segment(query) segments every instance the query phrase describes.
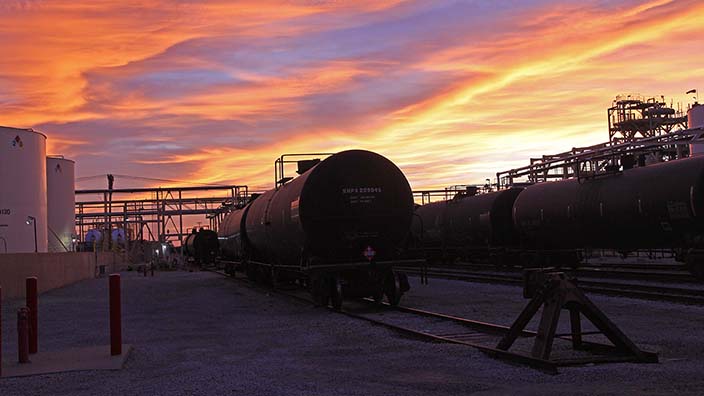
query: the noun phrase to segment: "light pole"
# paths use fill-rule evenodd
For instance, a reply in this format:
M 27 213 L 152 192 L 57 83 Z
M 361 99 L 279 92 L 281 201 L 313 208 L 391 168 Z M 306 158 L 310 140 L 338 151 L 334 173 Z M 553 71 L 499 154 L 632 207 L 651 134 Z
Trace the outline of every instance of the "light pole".
M 5 238 L 4 237 L 0 237 L 0 240 L 3 242 L 4 246 L 4 253 L 7 253 L 7 242 Z M 6 224 L 0 224 L 0 228 L 8 227 L 8 225 Z M 0 297 L 1 299 L 1 295 Z
M 35 253 L 39 252 L 38 251 L 37 244 L 37 238 L 36 223 L 36 219 L 32 216 L 27 216 L 26 224 L 29 225 L 31 221 L 32 225 L 33 223 L 34 233 L 34 237 Z

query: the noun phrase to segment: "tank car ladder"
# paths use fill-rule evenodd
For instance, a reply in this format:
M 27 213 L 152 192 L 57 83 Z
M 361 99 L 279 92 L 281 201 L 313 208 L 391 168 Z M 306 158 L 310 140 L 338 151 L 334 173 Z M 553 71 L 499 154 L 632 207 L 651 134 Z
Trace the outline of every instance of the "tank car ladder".
M 626 362 L 658 363 L 657 354 L 641 350 L 599 309 L 586 296 L 577 286 L 574 280 L 569 278 L 563 272 L 545 272 L 541 270 L 531 270 L 524 274 L 525 281 L 524 296 L 531 299 L 508 331 L 497 345 L 497 349 L 508 351 L 541 307 L 543 308 L 539 326 L 531 352 L 531 357 L 551 361 L 558 366 L 578 365 L 591 363 Z M 590 356 L 585 357 L 550 360 L 554 338 L 566 339 L 571 341 L 573 349 L 590 352 Z M 570 314 L 571 333 L 566 334 L 555 334 L 562 309 L 568 310 Z M 582 335 L 603 334 L 613 345 L 584 341 Z M 582 332 L 581 318 L 582 314 L 599 330 L 594 332 Z

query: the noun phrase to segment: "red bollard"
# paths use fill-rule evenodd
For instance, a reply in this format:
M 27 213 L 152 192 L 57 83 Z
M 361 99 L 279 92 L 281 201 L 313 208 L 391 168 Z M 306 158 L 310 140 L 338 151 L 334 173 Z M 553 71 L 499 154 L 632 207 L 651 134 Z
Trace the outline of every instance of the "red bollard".
M 38 350 L 38 314 L 37 277 L 28 277 L 26 280 L 26 305 L 29 310 L 29 354 L 35 354 Z
M 24 307 L 18 310 L 17 317 L 18 346 L 18 357 L 19 363 L 29 363 L 29 328 L 29 312 L 28 308 Z
M 111 356 L 121 355 L 122 351 L 121 320 L 121 302 L 120 279 L 120 274 L 111 274 L 109 277 L 109 295 L 110 317 L 110 328 L 111 350 Z

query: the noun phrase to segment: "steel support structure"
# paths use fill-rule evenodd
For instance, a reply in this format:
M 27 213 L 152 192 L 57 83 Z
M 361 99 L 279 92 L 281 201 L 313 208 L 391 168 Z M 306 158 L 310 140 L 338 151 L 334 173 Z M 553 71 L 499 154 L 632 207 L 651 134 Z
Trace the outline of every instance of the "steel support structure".
M 634 94 L 629 95 L 620 95 L 615 98 L 612 106 L 607 111 L 609 130 L 609 141 L 616 143 L 632 141 L 642 138 L 647 138 L 667 134 L 676 129 L 687 129 L 687 115 L 680 109 L 676 110 L 667 106 L 662 95 L 659 99 L 653 97 L 647 98 Z
M 250 193 L 246 185 L 228 185 L 223 186 L 144 188 L 122 189 L 96 189 L 76 191 L 76 229 L 80 239 L 85 240 L 86 233 L 93 228 L 100 228 L 109 231 L 113 224 L 121 226 L 128 234 L 126 244 L 131 239 L 157 241 L 163 243 L 179 241 L 181 245 L 187 236 L 187 232 L 184 228 L 184 216 L 193 215 L 202 215 L 210 220 L 208 227 L 216 231 L 226 213 L 234 207 L 241 206 L 249 199 Z M 87 196 L 102 197 L 102 199 L 80 199 Z M 143 228 L 147 228 L 146 235 Z

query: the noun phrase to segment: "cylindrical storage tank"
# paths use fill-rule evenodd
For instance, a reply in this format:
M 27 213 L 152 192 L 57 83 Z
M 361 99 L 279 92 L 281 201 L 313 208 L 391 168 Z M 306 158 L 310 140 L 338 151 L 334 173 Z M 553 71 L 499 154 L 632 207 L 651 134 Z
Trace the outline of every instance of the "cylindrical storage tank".
M 87 232 L 86 233 L 85 238 L 85 242 L 92 243 L 100 243 L 100 240 L 101 242 L 103 236 L 101 230 L 97 229 L 91 229 Z
M 704 106 L 699 104 L 695 103 L 693 107 L 689 109 L 688 114 L 688 128 L 697 128 L 704 127 Z M 690 144 L 690 156 L 698 156 L 704 154 L 704 142 L 697 141 Z
M 298 266 L 302 265 L 336 265 L 340 263 L 358 263 L 366 261 L 365 252 L 373 251 L 377 262 L 393 259 L 400 245 L 409 233 L 414 206 L 412 193 L 407 180 L 398 167 L 380 154 L 362 150 L 349 150 L 332 155 L 298 177 L 277 189 L 266 192 L 251 203 L 245 220 L 247 236 L 252 248 L 251 256 L 255 260 L 280 265 Z
M 72 250 L 72 241 L 75 225 L 75 186 L 74 171 L 75 165 L 74 161 L 66 159 L 60 156 L 50 156 L 46 158 L 47 180 L 47 208 L 48 230 L 48 252 L 63 252 Z
M 126 233 L 124 228 L 114 228 L 111 232 L 111 239 L 113 244 L 117 246 L 124 246 L 128 237 Z
M 693 128 L 704 127 L 704 105 L 695 104 L 692 108 L 689 109 L 688 114 L 688 127 Z
M 41 252 L 47 252 L 47 185 L 46 162 L 46 136 L 30 129 L 23 129 L 4 127 L 0 127 L 0 253 Z

